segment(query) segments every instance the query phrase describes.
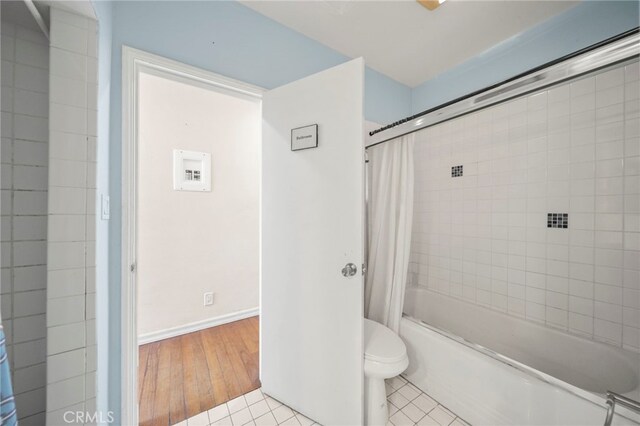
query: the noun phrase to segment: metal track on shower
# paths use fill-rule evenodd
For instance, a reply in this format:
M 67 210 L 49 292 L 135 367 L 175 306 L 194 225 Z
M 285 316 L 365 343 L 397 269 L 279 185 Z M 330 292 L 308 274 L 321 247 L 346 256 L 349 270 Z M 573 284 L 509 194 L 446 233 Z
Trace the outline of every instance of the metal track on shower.
M 369 148 L 417 131 L 527 94 L 633 58 L 640 57 L 640 27 L 631 30 L 520 74 L 506 80 L 424 111 L 369 132 L 370 142 L 365 148 Z

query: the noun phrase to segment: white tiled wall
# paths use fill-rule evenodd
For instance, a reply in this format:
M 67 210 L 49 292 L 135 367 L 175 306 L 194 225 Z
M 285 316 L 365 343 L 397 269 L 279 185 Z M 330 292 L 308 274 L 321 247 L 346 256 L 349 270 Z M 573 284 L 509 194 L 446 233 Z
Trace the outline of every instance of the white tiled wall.
M 2 86 L 1 167 L 2 200 L 1 205 L 2 275 L 0 279 L 0 294 L 2 321 L 8 336 L 8 349 L 20 425 L 43 425 L 45 417 L 46 358 L 46 249 L 47 227 L 48 101 L 48 42 L 43 34 L 2 20 L 1 27 Z
M 66 12 L 53 7 L 51 11 L 50 40 L 50 121 L 48 238 L 47 351 L 48 372 L 47 377 L 47 423 L 52 424 L 63 424 L 62 415 L 67 410 L 95 412 L 96 343 L 95 332 L 95 199 L 97 92 L 97 69 L 96 22 L 81 16 Z
M 640 106 L 639 69 L 636 63 L 543 91 L 423 130 L 417 136 L 415 159 L 416 180 L 415 209 L 409 283 L 565 331 L 640 352 Z M 546 222 L 547 213 L 569 213 L 569 229 L 547 229 Z M 464 165 L 463 177 L 451 178 L 451 166 Z

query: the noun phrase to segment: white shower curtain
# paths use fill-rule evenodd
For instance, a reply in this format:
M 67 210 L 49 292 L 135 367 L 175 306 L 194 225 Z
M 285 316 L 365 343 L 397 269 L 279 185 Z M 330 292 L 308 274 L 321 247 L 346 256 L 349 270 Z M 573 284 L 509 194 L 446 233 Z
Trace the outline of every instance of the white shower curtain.
M 370 196 L 368 206 L 369 221 L 368 236 L 369 251 L 365 289 L 365 316 L 398 332 L 403 306 L 409 260 L 413 211 L 414 169 L 413 158 L 414 134 L 410 134 L 368 149 L 369 167 Z

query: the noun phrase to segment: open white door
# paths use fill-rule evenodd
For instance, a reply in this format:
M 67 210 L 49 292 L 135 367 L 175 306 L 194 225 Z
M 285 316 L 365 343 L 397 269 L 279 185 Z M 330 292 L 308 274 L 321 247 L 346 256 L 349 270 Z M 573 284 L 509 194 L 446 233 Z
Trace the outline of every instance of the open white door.
M 363 263 L 363 171 L 364 151 L 363 130 L 364 60 L 358 59 L 267 92 L 263 99 L 261 294 L 261 379 L 264 392 L 323 425 L 361 425 L 363 421 L 363 279 L 361 268 Z M 292 151 L 292 129 L 318 124 L 318 148 Z M 349 262 L 357 266 L 357 273 L 347 277 L 341 272 Z

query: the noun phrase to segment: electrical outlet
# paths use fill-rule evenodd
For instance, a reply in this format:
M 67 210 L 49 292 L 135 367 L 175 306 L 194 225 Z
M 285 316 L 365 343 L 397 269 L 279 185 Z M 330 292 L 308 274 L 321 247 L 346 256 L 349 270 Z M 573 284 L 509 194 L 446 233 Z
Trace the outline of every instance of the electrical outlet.
M 214 297 L 213 296 L 213 292 L 205 292 L 204 295 L 204 306 L 208 306 L 213 305 L 213 301 Z

